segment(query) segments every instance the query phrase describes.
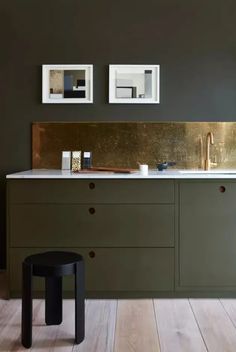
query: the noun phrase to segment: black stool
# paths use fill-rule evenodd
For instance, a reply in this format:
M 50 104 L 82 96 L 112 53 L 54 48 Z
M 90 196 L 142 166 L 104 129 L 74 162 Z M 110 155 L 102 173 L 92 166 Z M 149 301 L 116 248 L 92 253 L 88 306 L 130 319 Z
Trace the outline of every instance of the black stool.
M 30 348 L 32 344 L 32 276 L 38 276 L 45 277 L 45 320 L 47 325 L 59 325 L 62 321 L 62 276 L 75 274 L 75 343 L 78 344 L 84 340 L 84 304 L 85 278 L 83 257 L 78 254 L 70 252 L 47 252 L 29 256 L 25 259 L 22 266 L 23 271 L 22 284 L 22 345 L 27 348 Z

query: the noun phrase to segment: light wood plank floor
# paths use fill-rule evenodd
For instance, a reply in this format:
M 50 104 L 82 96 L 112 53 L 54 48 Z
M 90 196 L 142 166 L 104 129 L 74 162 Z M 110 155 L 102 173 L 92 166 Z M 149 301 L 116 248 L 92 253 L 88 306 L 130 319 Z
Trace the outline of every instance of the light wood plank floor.
M 236 299 L 144 299 L 130 300 L 86 300 L 86 339 L 79 345 L 74 345 L 74 300 L 63 300 L 63 323 L 59 326 L 45 326 L 44 317 L 45 304 L 43 300 L 34 300 L 33 333 L 33 345 L 30 351 L 71 352 L 205 352 L 236 352 Z M 8 300 L 0 299 L 0 352 L 15 351 L 26 351 L 20 344 L 21 301 L 16 299 Z M 0 282 L 0 298 L 5 293 Z

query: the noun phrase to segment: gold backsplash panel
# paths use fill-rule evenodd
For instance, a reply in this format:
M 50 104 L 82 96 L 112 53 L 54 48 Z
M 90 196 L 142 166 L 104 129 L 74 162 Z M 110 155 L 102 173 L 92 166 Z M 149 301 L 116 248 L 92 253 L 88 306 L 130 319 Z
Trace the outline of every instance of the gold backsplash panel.
M 214 136 L 214 145 L 211 146 L 210 155 L 211 159 L 217 168 L 236 168 L 236 122 L 119 122 L 53 122 L 45 123 L 41 122 L 32 124 L 32 168 L 61 169 L 61 151 L 92 151 L 93 159 L 93 166 L 120 167 L 138 168 L 138 163 L 143 163 L 148 164 L 150 168 L 155 168 L 158 162 L 169 161 L 176 161 L 176 168 L 202 168 L 202 159 L 205 159 L 206 136 L 209 131 L 213 132 Z

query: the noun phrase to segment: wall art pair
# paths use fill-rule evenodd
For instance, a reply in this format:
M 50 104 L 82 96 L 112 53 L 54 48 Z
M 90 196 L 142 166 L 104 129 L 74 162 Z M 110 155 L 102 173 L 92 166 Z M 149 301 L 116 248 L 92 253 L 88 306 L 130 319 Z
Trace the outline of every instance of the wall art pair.
M 109 65 L 109 103 L 121 103 L 156 104 L 160 102 L 160 65 Z M 93 65 L 42 65 L 42 102 L 54 104 L 63 103 L 93 103 Z

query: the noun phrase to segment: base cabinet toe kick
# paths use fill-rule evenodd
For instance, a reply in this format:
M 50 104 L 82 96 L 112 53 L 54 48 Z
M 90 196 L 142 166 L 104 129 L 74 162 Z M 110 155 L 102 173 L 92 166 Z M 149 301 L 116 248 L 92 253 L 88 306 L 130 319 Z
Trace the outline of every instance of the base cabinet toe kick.
M 17 297 L 21 295 L 21 266 L 25 257 L 32 254 L 53 250 L 69 250 L 81 254 L 85 261 L 87 297 L 107 298 L 207 296 L 236 296 L 236 182 L 232 180 L 155 180 L 149 179 L 133 180 L 119 179 L 95 180 L 19 179 L 7 179 L 7 243 L 9 290 L 10 297 Z M 44 290 L 44 280 L 35 277 L 33 288 L 36 296 L 40 296 Z M 69 296 L 73 291 L 73 278 L 66 277 L 63 283 L 64 294 Z

